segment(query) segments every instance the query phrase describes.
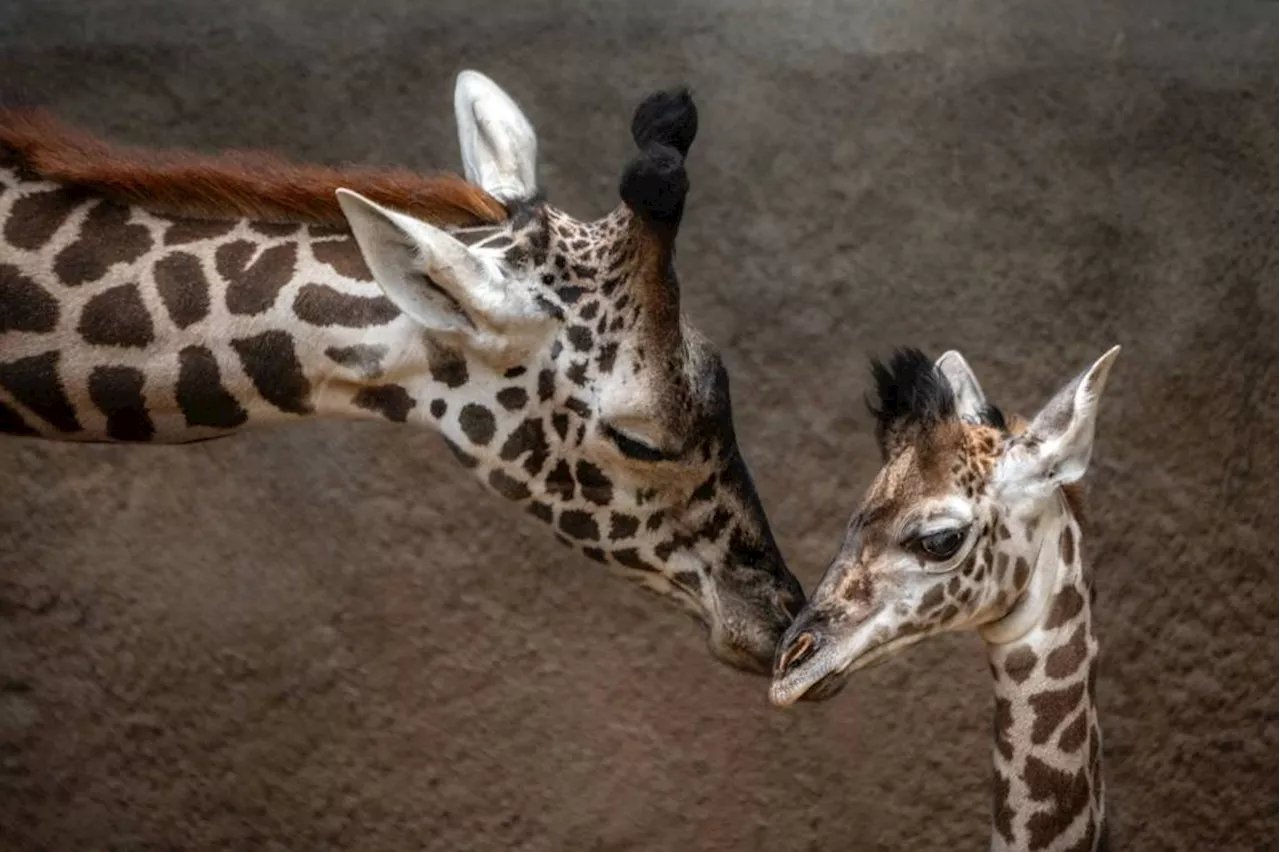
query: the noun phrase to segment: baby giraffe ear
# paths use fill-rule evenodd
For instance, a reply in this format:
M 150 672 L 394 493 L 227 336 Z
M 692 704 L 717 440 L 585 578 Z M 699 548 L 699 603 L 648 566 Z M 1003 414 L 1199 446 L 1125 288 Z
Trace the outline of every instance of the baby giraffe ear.
M 462 332 L 474 330 L 474 323 L 463 306 L 471 300 L 467 293 L 487 288 L 491 280 L 489 269 L 466 246 L 442 230 L 407 215 L 385 208 L 352 191 L 339 188 L 337 197 L 369 269 L 386 296 L 402 311 L 428 329 L 439 332 Z
M 947 381 L 954 394 L 957 415 L 963 419 L 973 421 L 979 420 L 986 407 L 985 396 L 977 379 L 967 362 L 958 351 L 950 350 L 942 355 L 936 362 L 935 366 Z
M 537 141 L 533 127 L 512 98 L 486 76 L 472 70 L 463 70 L 457 78 L 454 99 L 455 114 L 466 178 L 504 203 L 532 199 L 537 193 L 536 167 Z
M 1098 359 L 1094 364 L 1059 391 L 1034 419 L 1002 464 L 1005 469 L 1002 478 L 1033 491 L 1057 487 L 1077 481 L 1085 474 L 1091 457 L 1100 399 L 1112 366 L 1121 348 L 1115 346 Z

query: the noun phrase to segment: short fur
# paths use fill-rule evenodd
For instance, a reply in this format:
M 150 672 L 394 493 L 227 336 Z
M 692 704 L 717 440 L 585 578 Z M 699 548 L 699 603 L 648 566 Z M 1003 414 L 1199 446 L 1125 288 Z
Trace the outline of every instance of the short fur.
M 23 109 L 0 109 L 0 146 L 12 149 L 26 168 L 51 181 L 84 187 L 121 202 L 170 214 L 212 219 L 249 218 L 260 221 L 305 222 L 347 227 L 334 193 L 338 188 L 352 189 L 375 201 L 440 225 L 470 225 L 503 222 L 508 216 L 503 204 L 480 188 L 452 175 L 423 176 L 407 171 L 301 165 L 266 153 L 232 152 L 212 156 L 114 146 L 64 124 L 42 111 Z

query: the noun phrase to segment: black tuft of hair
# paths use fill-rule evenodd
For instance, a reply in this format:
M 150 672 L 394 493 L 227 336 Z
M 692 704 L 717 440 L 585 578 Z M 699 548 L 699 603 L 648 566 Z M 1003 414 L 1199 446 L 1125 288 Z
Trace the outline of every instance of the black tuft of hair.
M 633 139 L 642 150 L 656 144 L 675 149 L 682 157 L 687 155 L 697 133 L 698 121 L 697 110 L 687 86 L 651 94 L 638 106 L 634 114 L 631 129 Z
M 876 388 L 876 401 L 868 400 L 868 405 L 877 422 L 877 436 L 884 449 L 887 437 L 907 426 L 929 426 L 957 417 L 954 393 L 949 383 L 928 356 L 916 348 L 900 348 L 893 353 L 887 364 L 876 359 L 871 361 L 871 369 Z
M 679 224 L 689 186 L 682 155 L 676 150 L 665 145 L 653 144 L 637 156 L 627 167 L 621 179 L 619 189 L 622 200 L 633 210 L 651 221 L 674 228 Z
M 1008 433 L 1008 425 L 1003 413 L 997 406 L 988 403 L 984 405 L 977 418 L 979 423 L 996 429 L 1004 433 Z

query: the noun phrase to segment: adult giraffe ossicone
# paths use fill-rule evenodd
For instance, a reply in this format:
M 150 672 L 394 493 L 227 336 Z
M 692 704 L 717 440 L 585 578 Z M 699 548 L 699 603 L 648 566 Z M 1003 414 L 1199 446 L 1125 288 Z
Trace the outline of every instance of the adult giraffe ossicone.
M 185 442 L 316 417 L 370 417 L 437 427 L 459 460 L 495 491 L 553 527 L 558 537 L 682 605 L 708 624 L 710 648 L 721 660 L 747 670 L 767 673 L 777 640 L 803 601 L 801 589 L 784 565 L 734 437 L 727 377 L 716 350 L 682 318 L 672 254 L 688 185 L 683 161 L 696 132 L 696 110 L 686 91 L 658 93 L 639 106 L 631 129 L 641 152 L 625 171 L 620 188 L 623 204 L 600 221 L 579 222 L 541 201 L 536 180 L 536 137 L 528 120 L 505 92 L 479 73 L 463 72 L 456 81 L 455 108 L 467 179 L 298 166 L 251 154 L 210 158 L 116 149 L 29 113 L 0 114 L 0 432 L 67 440 Z
M 1100 396 L 1118 350 L 1116 346 L 1060 391 L 1030 423 L 1004 416 L 986 401 L 976 378 L 958 352 L 948 352 L 934 364 L 916 350 L 899 351 L 888 364 L 872 367 L 878 387 L 878 433 L 886 462 L 850 524 L 841 549 L 811 599 L 780 643 L 770 696 L 775 705 L 834 695 L 851 672 L 874 664 L 934 633 L 977 628 L 986 641 L 995 691 L 995 783 L 992 849 L 1085 851 L 1099 848 L 1105 836 L 1101 741 L 1094 698 L 1097 646 L 1091 626 L 1092 578 L 1083 566 L 1080 527 L 1072 487 L 1085 473 L 1091 457 Z

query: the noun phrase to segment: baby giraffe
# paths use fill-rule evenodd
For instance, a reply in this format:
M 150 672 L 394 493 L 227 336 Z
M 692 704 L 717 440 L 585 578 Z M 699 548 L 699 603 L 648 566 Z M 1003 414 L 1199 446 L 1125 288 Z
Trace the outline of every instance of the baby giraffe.
M 1094 699 L 1097 647 L 1091 624 L 1092 578 L 1084 567 L 1075 486 L 1090 462 L 1100 396 L 1119 347 L 1113 348 L 1058 393 L 1030 423 L 1004 416 L 987 402 L 976 378 L 958 352 L 946 352 L 935 365 L 917 350 L 899 351 L 886 364 L 873 363 L 879 405 L 873 407 L 885 464 L 848 528 L 842 547 L 811 600 L 780 642 L 770 697 L 778 705 L 834 695 L 852 671 L 872 665 L 930 635 L 950 630 L 977 629 L 986 641 L 995 693 L 994 812 L 991 849 L 1093 851 L 1105 843 L 1100 733 Z

